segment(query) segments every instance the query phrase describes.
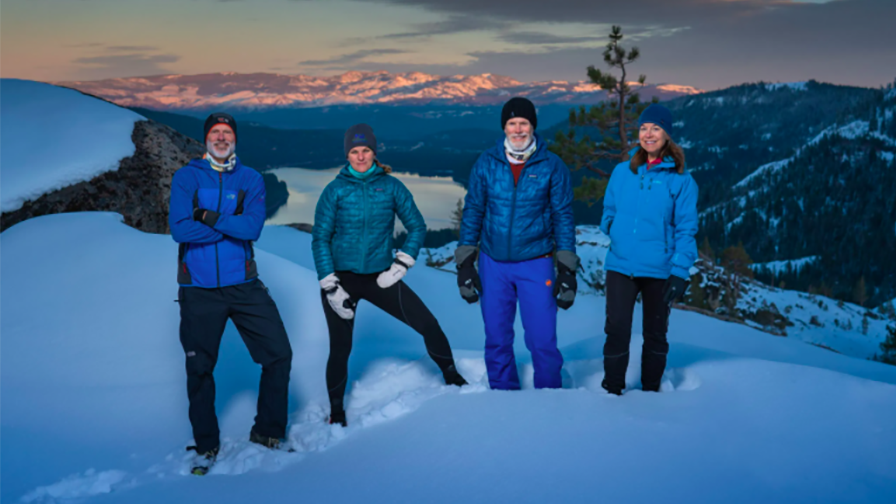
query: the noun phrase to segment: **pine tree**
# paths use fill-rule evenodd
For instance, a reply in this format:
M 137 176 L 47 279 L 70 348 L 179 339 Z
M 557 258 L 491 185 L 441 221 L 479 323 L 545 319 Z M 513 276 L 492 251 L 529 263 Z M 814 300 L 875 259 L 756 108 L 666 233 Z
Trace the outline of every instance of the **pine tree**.
M 708 236 L 704 236 L 704 239 L 698 252 L 714 263 L 715 263 L 715 252 L 711 246 L 709 242 Z
M 456 208 L 452 212 L 450 218 L 451 228 L 453 233 L 458 239 L 460 236 L 461 225 L 463 217 L 463 213 L 464 203 L 463 198 L 459 198 L 457 202 Z
M 576 171 L 585 168 L 595 175 L 583 177 L 582 185 L 575 191 L 575 197 L 592 205 L 602 198 L 606 188 L 607 173 L 599 167 L 600 161 L 607 160 L 617 163 L 628 159 L 630 150 L 638 145 L 637 118 L 648 104 L 641 102 L 638 94 L 627 80 L 629 71 L 627 67 L 636 61 L 640 55 L 639 48 L 633 47 L 628 51 L 619 44 L 624 37 L 621 27 L 614 25 L 609 36 L 610 40 L 603 53 L 604 63 L 612 69 L 618 69 L 622 74 L 618 77 L 608 71 L 601 71 L 592 65 L 587 68 L 587 74 L 591 82 L 607 92 L 609 99 L 587 109 L 583 106 L 570 111 L 569 120 L 570 130 L 566 133 L 558 131 L 551 149 Z M 587 127 L 596 128 L 600 134 L 600 142 L 596 143 L 586 135 L 577 140 L 576 127 L 582 128 Z M 644 86 L 646 75 L 639 75 L 638 86 Z
M 875 356 L 875 360 L 889 364 L 896 365 L 896 325 L 891 325 L 887 327 L 887 336 L 884 342 L 879 345 L 882 353 Z
M 857 281 L 853 290 L 853 301 L 860 306 L 864 306 L 868 299 L 866 285 L 865 281 L 864 276 L 861 276 L 858 281 Z

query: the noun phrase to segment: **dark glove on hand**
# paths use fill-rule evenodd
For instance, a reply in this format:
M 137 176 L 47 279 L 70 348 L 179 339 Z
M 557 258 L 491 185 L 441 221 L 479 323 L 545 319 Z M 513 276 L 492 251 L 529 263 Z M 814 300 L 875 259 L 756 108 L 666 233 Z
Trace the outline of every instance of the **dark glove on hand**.
M 477 302 L 482 289 L 479 275 L 474 265 L 475 258 L 475 254 L 471 254 L 462 264 L 458 265 L 458 274 L 457 283 L 460 290 L 460 293 L 464 300 L 471 304 Z
M 671 275 L 665 282 L 663 291 L 664 303 L 669 306 L 677 299 L 681 299 L 689 285 L 689 280 L 684 279 L 674 275 Z
M 201 222 L 209 226 L 210 227 L 214 227 L 220 215 L 219 213 L 214 211 L 200 208 L 195 208 L 193 214 L 193 220 Z
M 577 281 L 575 271 L 571 270 L 563 264 L 558 264 L 558 272 L 553 291 L 558 307 L 567 310 L 573 305 L 577 290 Z

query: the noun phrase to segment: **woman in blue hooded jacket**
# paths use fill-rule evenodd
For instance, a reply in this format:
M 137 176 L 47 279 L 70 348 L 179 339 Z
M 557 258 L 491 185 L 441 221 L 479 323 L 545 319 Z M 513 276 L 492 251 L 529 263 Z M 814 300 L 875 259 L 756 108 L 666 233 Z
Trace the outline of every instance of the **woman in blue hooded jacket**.
M 371 126 L 359 124 L 348 129 L 345 136 L 344 147 L 348 163 L 323 191 L 316 207 L 312 245 L 315 264 L 320 282 L 322 302 L 329 330 L 330 348 L 326 377 L 331 408 L 330 423 L 346 426 L 344 403 L 349 355 L 351 351 L 355 309 L 359 300 L 365 299 L 408 325 L 422 335 L 429 355 L 441 369 L 446 384 L 461 386 L 467 383 L 457 371 L 449 343 L 438 322 L 420 299 L 401 279 L 414 264 L 426 233 L 426 226 L 410 192 L 399 180 L 390 175 L 391 169 L 376 160 L 377 143 Z M 409 232 L 403 247 L 393 256 L 394 221 L 396 214 Z
M 611 238 L 611 244 L 606 260 L 606 290 L 607 296 L 604 356 L 605 377 L 601 385 L 610 393 L 620 395 L 625 387 L 625 375 L 628 364 L 633 311 L 638 294 L 642 297 L 643 323 L 643 339 L 641 370 L 641 384 L 644 391 L 659 391 L 669 347 L 666 337 L 671 303 L 683 295 L 689 284 L 689 270 L 697 258 L 695 237 L 698 227 L 697 203 L 698 189 L 694 180 L 685 170 L 684 151 L 671 139 L 672 113 L 665 107 L 653 103 L 639 117 L 639 147 L 632 151 L 632 159 L 618 165 L 612 173 L 605 195 L 601 230 Z

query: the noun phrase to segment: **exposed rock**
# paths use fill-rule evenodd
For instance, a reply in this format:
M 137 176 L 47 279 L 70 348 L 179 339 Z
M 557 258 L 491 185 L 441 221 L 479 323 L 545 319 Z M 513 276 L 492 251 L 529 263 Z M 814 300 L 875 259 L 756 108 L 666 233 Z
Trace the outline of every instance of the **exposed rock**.
M 140 121 L 135 123 L 132 139 L 136 147 L 134 155 L 121 160 L 118 170 L 107 172 L 88 181 L 75 184 L 43 195 L 35 200 L 26 202 L 19 210 L 1 214 L 0 219 L 0 231 L 26 219 L 49 214 L 84 211 L 110 211 L 122 214 L 126 224 L 142 231 L 156 233 L 168 233 L 168 204 L 172 177 L 175 171 L 188 163 L 190 159 L 201 156 L 205 147 L 200 143 L 179 133 L 171 128 L 152 121 Z
M 313 230 L 313 225 L 306 223 L 292 223 L 286 225 L 297 230 L 311 234 Z

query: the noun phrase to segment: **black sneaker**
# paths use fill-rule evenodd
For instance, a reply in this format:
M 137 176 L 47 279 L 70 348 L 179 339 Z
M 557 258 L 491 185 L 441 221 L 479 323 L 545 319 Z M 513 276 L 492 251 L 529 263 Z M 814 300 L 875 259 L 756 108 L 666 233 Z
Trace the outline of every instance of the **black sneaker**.
M 458 372 L 453 364 L 443 370 L 443 374 L 444 380 L 446 385 L 454 385 L 460 387 L 469 384 Z
M 191 474 L 200 476 L 207 474 L 212 466 L 215 462 L 219 451 L 219 447 L 215 447 L 214 449 L 204 452 L 199 452 L 197 446 L 188 446 L 187 450 L 197 451 L 191 467 Z
M 344 427 L 347 427 L 347 423 L 345 411 L 343 409 L 339 409 L 331 408 L 331 414 L 328 420 L 329 425 L 334 425 L 338 424 Z
M 281 439 L 272 437 L 264 436 L 259 434 L 253 430 L 250 431 L 249 441 L 266 447 L 273 450 L 276 450 L 281 448 L 282 443 Z

